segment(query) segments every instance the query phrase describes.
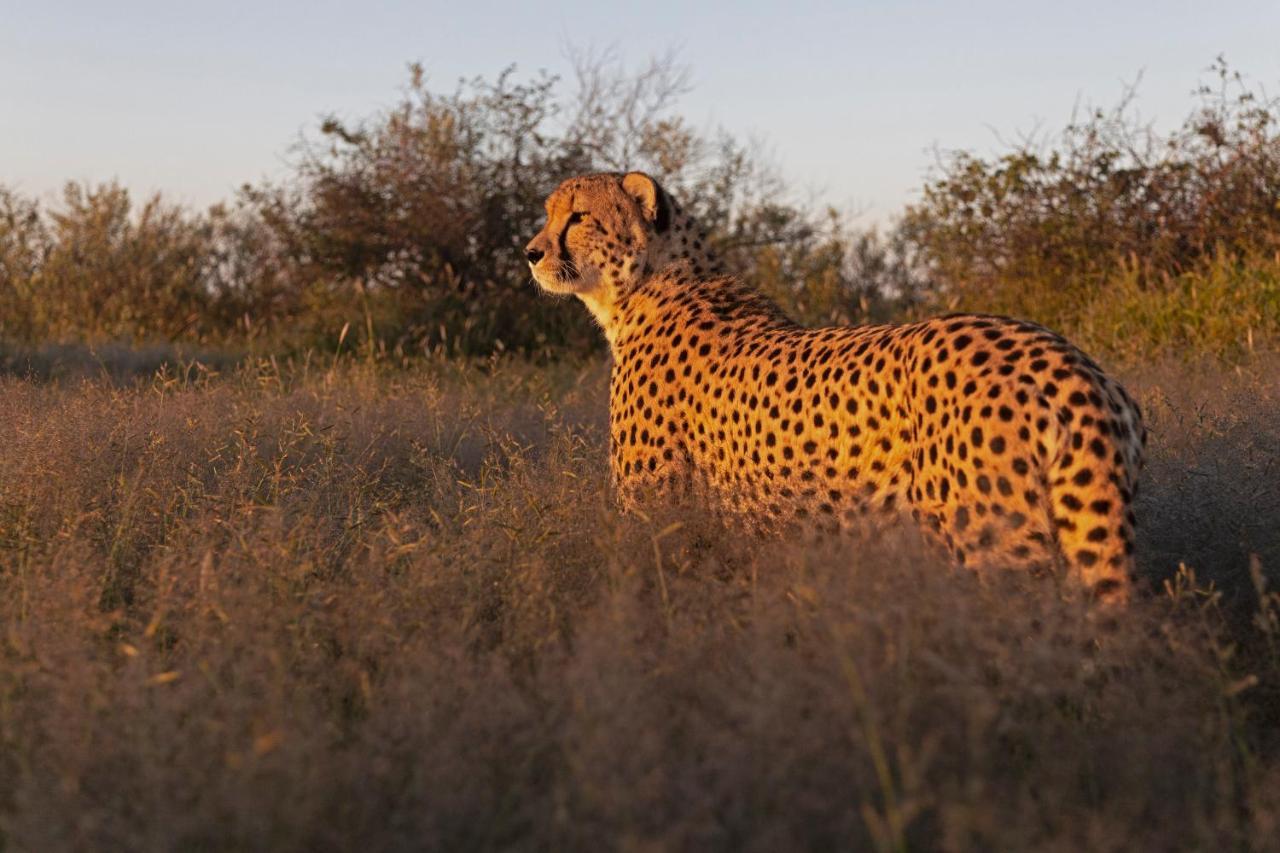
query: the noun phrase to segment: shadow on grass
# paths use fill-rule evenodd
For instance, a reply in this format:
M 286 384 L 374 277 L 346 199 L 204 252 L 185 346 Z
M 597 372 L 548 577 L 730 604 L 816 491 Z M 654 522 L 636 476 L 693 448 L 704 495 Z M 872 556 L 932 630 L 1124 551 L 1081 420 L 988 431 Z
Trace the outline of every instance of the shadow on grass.
M 1272 578 L 1280 578 L 1280 361 L 1266 357 L 1239 369 L 1179 365 L 1152 369 L 1134 379 L 1151 434 L 1148 465 L 1143 475 L 1138 509 L 1140 572 L 1158 585 L 1175 574 L 1182 563 L 1191 568 L 1202 581 L 1211 581 L 1224 591 L 1233 607 L 1252 608 L 1255 598 L 1249 568 L 1255 559 Z
M 225 372 L 243 362 L 243 358 L 230 353 L 177 347 L 167 344 L 138 347 L 112 343 L 89 345 L 77 343 L 47 344 L 36 347 L 17 347 L 0 343 L 0 376 L 8 375 L 35 381 L 66 381 L 101 380 L 119 386 L 149 378 L 163 370 L 170 376 L 191 380 L 210 370 Z

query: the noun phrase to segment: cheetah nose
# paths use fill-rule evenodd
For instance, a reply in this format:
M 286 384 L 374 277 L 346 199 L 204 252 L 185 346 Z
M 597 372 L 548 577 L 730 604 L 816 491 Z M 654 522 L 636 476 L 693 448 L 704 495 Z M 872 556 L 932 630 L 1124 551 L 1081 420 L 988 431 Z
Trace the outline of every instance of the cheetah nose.
M 533 247 L 528 247 L 525 252 L 527 260 L 531 265 L 535 265 L 543 258 L 545 253 L 541 250 Z

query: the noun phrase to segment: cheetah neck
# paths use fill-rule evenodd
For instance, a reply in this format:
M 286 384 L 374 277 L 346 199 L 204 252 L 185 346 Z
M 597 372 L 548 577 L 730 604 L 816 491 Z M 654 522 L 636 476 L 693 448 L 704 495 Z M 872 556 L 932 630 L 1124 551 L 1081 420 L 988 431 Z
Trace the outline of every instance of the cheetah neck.
M 590 312 L 604 333 L 607 341 L 612 349 L 619 330 L 618 313 L 618 301 L 611 288 L 602 288 L 590 292 L 579 293 L 578 296 Z
M 628 305 L 645 300 L 637 295 L 665 282 L 692 282 L 723 274 L 723 264 L 710 248 L 706 231 L 698 227 L 689 215 L 677 212 L 663 241 L 663 249 L 646 269 L 646 274 L 635 286 L 620 296 L 615 288 L 604 287 L 577 294 L 603 331 L 612 351 L 616 349 L 616 344 L 627 323 Z
M 706 230 L 699 227 L 691 217 L 678 211 L 674 217 L 667 235 L 658 267 L 674 267 L 677 272 L 691 274 L 695 276 L 714 275 L 723 273 L 723 264 L 712 250 Z
M 696 324 L 703 332 L 711 331 L 724 341 L 766 330 L 798 328 L 772 301 L 749 285 L 731 276 L 723 275 L 693 275 L 685 264 L 671 264 L 650 276 L 613 306 L 610 325 L 605 329 L 614 359 L 626 357 L 626 351 L 634 355 L 636 345 L 644 345 L 654 328 Z

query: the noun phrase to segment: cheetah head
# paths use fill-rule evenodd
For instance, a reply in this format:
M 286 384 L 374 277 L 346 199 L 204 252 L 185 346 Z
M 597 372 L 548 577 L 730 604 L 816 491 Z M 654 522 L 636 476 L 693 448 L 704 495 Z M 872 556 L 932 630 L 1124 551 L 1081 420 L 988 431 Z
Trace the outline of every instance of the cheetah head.
M 563 182 L 546 200 L 547 223 L 525 249 L 535 282 L 546 292 L 579 296 L 607 331 L 618 301 L 669 260 L 672 224 L 677 212 L 673 201 L 654 179 L 639 171 L 625 174 L 605 173 L 572 178 Z

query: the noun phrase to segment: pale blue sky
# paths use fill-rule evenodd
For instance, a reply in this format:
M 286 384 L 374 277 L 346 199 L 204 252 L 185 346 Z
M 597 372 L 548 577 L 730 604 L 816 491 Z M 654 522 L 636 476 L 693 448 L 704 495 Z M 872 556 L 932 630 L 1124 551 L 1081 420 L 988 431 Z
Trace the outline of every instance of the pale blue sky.
M 201 205 L 228 197 L 246 180 L 281 176 L 289 145 L 327 111 L 355 119 L 394 103 L 406 79 L 406 63 L 420 60 L 439 89 L 451 89 L 458 76 L 491 75 L 513 61 L 524 71 L 567 72 L 566 46 L 613 47 L 634 65 L 676 46 L 692 69 L 693 89 L 681 111 L 698 124 L 762 138 L 791 182 L 843 207 L 864 211 L 864 223 L 892 216 L 919 186 L 935 147 L 997 150 L 996 136 L 1062 126 L 1077 100 L 1108 105 L 1142 71 L 1140 112 L 1167 127 L 1184 117 L 1201 72 L 1218 53 L 1274 93 L 1280 90 L 1280 0 L 1221 0 L 1217 2 L 910 2 L 782 3 L 566 2 L 266 2 L 93 2 L 0 0 L 0 183 L 49 199 L 66 179 L 99 181 L 115 177 L 138 193 L 162 190 L 177 200 Z

